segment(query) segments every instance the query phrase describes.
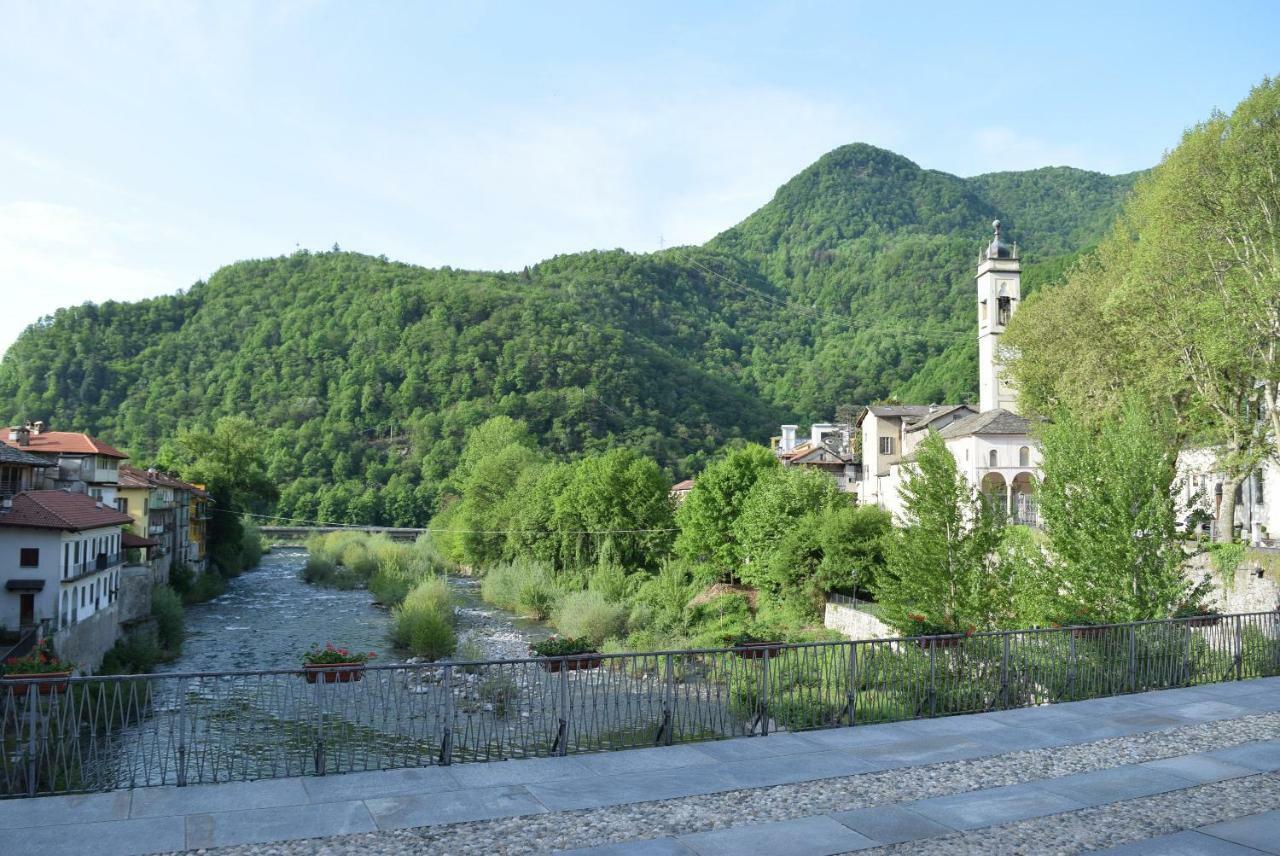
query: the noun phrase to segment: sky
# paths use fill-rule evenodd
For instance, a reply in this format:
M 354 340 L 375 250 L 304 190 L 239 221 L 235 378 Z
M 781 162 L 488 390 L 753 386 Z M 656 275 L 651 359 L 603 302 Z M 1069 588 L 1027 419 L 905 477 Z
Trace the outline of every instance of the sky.
M 1280 2 L 987 3 L 783 2 L 302 2 L 80 2 L 0 0 L 0 351 L 41 316 L 82 301 L 133 300 L 187 288 L 232 261 L 334 246 L 424 265 L 511 270 L 563 252 L 619 247 L 638 252 L 705 241 L 768 201 L 781 183 L 839 144 L 866 142 L 904 154 L 922 166 L 962 175 L 1063 164 L 1115 174 L 1153 166 L 1186 128 L 1216 108 L 1229 110 L 1266 76 L 1280 74 Z

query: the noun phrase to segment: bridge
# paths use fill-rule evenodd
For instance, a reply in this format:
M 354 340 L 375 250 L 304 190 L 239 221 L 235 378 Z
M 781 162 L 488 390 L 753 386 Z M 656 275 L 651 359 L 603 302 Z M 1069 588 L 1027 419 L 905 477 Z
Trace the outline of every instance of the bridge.
M 325 534 L 335 532 L 356 532 L 385 535 L 396 541 L 413 541 L 428 530 L 421 528 L 375 526 L 261 526 L 259 531 L 270 539 L 304 539 L 314 534 Z

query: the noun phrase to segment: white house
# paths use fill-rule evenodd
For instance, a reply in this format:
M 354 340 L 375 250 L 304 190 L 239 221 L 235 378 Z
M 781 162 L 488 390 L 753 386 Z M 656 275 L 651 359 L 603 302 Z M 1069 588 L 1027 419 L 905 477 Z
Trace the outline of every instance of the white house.
M 88 495 L 58 489 L 17 493 L 0 507 L 0 576 L 6 583 L 0 602 L 0 626 L 23 631 L 36 630 L 41 637 L 51 637 L 58 653 L 89 671 L 96 668 L 102 657 L 119 636 L 115 610 L 123 562 L 122 527 L 132 522 L 130 517 Z
M 1218 463 L 1217 449 L 1200 447 L 1183 450 L 1178 459 L 1179 510 L 1185 523 L 1198 525 L 1201 534 L 1212 537 L 1227 480 Z M 1280 466 L 1272 457 L 1247 477 L 1236 493 L 1235 523 L 1236 537 L 1251 545 L 1280 546 Z
M 111 506 L 116 505 L 118 485 L 118 469 L 121 462 L 128 459 L 127 455 L 111 446 L 82 432 L 49 431 L 42 421 L 9 428 L 3 441 L 10 447 L 38 457 L 55 466 L 45 471 L 40 488 L 69 490 L 86 493 Z

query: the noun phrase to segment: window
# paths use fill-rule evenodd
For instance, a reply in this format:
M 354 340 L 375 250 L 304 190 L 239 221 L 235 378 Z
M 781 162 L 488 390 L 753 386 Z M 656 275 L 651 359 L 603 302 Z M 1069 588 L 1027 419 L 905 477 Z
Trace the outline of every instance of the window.
M 1011 314 L 1011 297 L 1002 296 L 998 298 L 997 307 L 997 323 L 1000 325 L 1008 325 Z
M 993 448 L 989 453 L 989 467 L 998 467 L 998 460 L 997 451 Z
M 880 440 L 880 454 L 885 455 L 889 455 L 893 454 L 893 437 L 882 437 Z
M 1029 447 L 1024 446 L 1019 449 L 1019 467 L 1030 467 L 1029 458 Z
M 988 317 L 988 309 L 986 300 L 982 300 L 980 304 L 980 321 L 986 321 Z
M 122 497 L 116 499 L 116 506 L 117 510 L 123 513 L 128 513 L 128 499 Z
M 39 566 L 39 548 L 21 548 L 20 553 L 20 566 L 26 568 L 34 568 Z

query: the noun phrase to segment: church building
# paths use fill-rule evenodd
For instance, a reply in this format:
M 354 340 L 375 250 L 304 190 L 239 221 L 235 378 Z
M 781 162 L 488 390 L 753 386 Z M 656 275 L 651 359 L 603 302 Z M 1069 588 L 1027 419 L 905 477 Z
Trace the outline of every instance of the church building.
M 1000 339 L 1021 302 L 1020 285 L 1021 267 L 1016 248 L 1002 241 L 999 221 L 993 222 L 994 238 L 979 254 L 976 278 L 977 341 L 979 360 L 979 403 L 974 404 L 872 405 L 863 410 L 842 446 L 810 437 L 809 444 L 794 445 L 796 426 L 786 426 L 774 449 L 784 463 L 804 463 L 810 455 L 823 451 L 842 456 L 842 489 L 852 492 L 860 503 L 882 506 L 901 521 L 904 510 L 900 493 L 908 467 L 920 442 L 932 431 L 940 435 L 955 458 L 960 472 L 1013 522 L 1032 526 L 1039 525 L 1034 492 L 1041 477 L 1039 449 L 1030 435 L 1030 420 L 1019 414 L 1016 394 L 1006 381 L 1000 359 Z M 853 454 L 851 433 L 859 434 L 860 455 Z

